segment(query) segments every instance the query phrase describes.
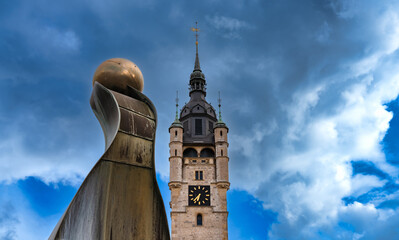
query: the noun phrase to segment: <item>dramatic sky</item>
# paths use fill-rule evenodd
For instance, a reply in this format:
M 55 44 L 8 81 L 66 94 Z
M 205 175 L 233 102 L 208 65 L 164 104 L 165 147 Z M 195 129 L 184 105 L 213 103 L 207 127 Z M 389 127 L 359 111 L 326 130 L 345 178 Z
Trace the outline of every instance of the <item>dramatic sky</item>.
M 0 239 L 46 239 L 63 213 L 87 174 L 104 151 L 104 140 L 101 128 L 89 105 L 92 77 L 97 66 L 106 59 L 117 57 L 130 59 L 140 67 L 145 79 L 144 93 L 153 100 L 158 112 L 158 122 L 156 150 L 156 167 L 159 184 L 167 207 L 171 197 L 167 185 L 169 174 L 168 149 L 168 129 L 175 116 L 175 92 L 179 90 L 181 105 L 188 101 L 188 80 L 194 64 L 195 48 L 193 33 L 189 30 L 198 20 L 200 30 L 200 62 L 208 84 L 207 99 L 216 108 L 217 92 L 221 90 L 223 119 L 229 127 L 231 188 L 228 194 L 230 240 L 265 239 L 399 239 L 399 0 L 204 0 L 200 1 L 184 0 L 169 1 L 153 0 L 71 0 L 65 1 L 43 0 L 0 0 Z

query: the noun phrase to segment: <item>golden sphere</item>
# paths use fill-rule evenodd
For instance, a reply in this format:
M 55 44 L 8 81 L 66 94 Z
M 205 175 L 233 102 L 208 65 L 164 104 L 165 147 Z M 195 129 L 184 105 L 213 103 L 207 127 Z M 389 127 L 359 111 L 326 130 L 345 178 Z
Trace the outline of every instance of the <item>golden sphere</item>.
M 143 91 L 144 83 L 143 75 L 137 65 L 130 61 L 126 59 L 120 58 L 113 58 L 105 61 L 98 67 L 94 74 L 93 79 L 93 86 L 94 82 L 98 82 L 107 88 L 119 92 L 124 92 L 127 88 L 128 85 L 141 92 Z

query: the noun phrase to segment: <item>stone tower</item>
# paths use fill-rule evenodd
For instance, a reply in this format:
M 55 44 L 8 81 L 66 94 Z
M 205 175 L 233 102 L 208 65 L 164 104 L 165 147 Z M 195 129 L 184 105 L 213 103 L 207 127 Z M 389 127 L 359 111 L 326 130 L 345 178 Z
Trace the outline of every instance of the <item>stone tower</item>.
M 201 71 L 198 54 L 198 41 L 196 41 L 196 53 L 194 69 L 190 76 L 189 101 L 181 110 L 179 117 L 176 103 L 176 117 L 169 129 L 170 137 L 170 178 L 169 187 L 171 191 L 171 206 L 172 240 L 189 240 L 193 239 L 228 240 L 227 221 L 228 216 L 226 194 L 230 186 L 228 170 L 228 144 L 227 135 L 229 130 L 221 118 L 219 100 L 219 116 L 217 117 L 214 109 L 206 100 L 206 83 L 205 76 Z

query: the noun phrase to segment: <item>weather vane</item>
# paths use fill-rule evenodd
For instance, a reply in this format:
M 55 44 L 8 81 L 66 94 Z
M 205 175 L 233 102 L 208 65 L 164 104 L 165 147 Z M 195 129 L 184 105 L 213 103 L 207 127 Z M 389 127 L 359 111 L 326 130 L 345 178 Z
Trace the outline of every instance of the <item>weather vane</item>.
M 196 45 L 198 45 L 198 33 L 200 30 L 197 25 L 198 25 L 198 23 L 196 20 L 196 27 L 194 28 L 193 26 L 191 29 L 194 33 L 195 31 L 196 41 Z

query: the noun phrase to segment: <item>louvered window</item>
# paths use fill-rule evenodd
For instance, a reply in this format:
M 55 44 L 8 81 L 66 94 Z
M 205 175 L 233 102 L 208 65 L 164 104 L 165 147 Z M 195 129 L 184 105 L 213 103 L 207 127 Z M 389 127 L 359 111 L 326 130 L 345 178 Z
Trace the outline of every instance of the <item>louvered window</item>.
M 195 119 L 195 135 L 202 135 L 202 119 Z

